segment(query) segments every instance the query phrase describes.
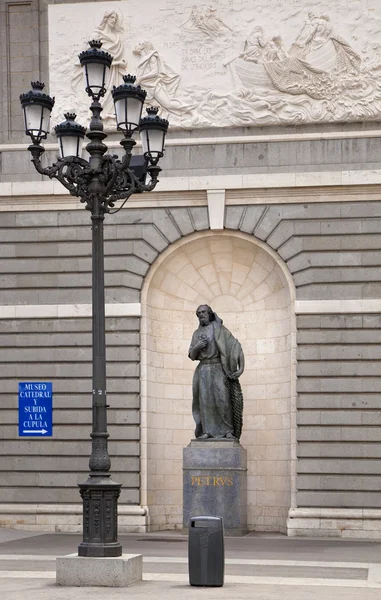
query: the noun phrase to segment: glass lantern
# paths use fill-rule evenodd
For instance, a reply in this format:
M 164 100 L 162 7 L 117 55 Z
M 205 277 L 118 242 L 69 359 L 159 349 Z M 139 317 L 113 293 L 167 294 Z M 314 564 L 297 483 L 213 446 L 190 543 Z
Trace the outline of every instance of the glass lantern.
M 156 165 L 160 159 L 164 154 L 165 137 L 168 129 L 168 120 L 158 117 L 158 107 L 150 107 L 146 109 L 147 115 L 141 119 L 139 127 L 144 157 L 149 161 L 151 165 Z
M 64 158 L 70 156 L 81 157 L 83 140 L 86 132 L 86 128 L 75 122 L 76 114 L 74 113 L 65 113 L 64 116 L 66 120 L 54 128 L 59 144 L 60 158 Z
M 113 58 L 110 54 L 102 50 L 101 51 L 102 43 L 100 40 L 93 40 L 88 42 L 91 49 L 88 49 L 79 54 L 80 63 L 83 68 L 86 85 L 85 89 L 88 95 L 91 96 L 94 101 L 98 101 L 100 97 L 105 96 L 107 85 L 107 79 Z
M 135 86 L 136 77 L 131 75 L 127 75 L 123 77 L 124 84 L 113 88 L 112 93 L 114 102 L 117 125 L 117 129 L 123 131 L 126 137 L 131 137 L 132 133 L 138 128 L 144 103 L 146 96 L 146 91 L 142 89 L 139 85 Z
M 33 143 L 39 144 L 43 138 L 45 140 L 49 132 L 50 124 L 50 116 L 55 100 L 43 92 L 44 83 L 38 82 L 31 82 L 32 90 L 24 94 L 19 95 L 24 115 L 25 133 L 32 138 Z

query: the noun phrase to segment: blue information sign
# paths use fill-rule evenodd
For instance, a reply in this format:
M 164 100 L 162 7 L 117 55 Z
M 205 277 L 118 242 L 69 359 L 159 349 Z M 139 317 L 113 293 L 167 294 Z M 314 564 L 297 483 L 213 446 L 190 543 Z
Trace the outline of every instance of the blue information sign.
M 19 436 L 32 437 L 45 437 L 52 436 L 52 382 L 19 382 Z

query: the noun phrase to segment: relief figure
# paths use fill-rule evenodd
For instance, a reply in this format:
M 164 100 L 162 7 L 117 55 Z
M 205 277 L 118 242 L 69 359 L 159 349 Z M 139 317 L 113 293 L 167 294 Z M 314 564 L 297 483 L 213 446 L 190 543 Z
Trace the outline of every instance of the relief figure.
M 263 28 L 257 25 L 247 36 L 244 41 L 240 53 L 222 64 L 229 69 L 235 88 L 242 85 L 246 88 L 251 89 L 274 89 L 270 78 L 263 65 L 266 58 L 266 50 L 268 43 L 265 37 Z
M 258 26 L 253 29 L 253 30 L 247 37 L 244 42 L 243 49 L 239 57 L 246 61 L 257 63 L 263 62 L 264 51 L 267 47 L 267 43 L 264 36 L 264 32 L 262 27 Z
M 306 21 L 291 48 L 290 53 L 301 58 L 306 58 L 306 60 L 315 62 L 320 58 L 325 69 L 332 72 L 337 75 L 342 74 L 349 74 L 354 75 L 358 73 L 360 66 L 361 58 L 343 38 L 334 32 L 333 27 L 328 16 L 324 15 L 318 16 L 310 12 Z
M 123 83 L 122 77 L 126 72 L 127 63 L 124 59 L 124 30 L 121 22 L 121 18 L 116 11 L 110 10 L 105 12 L 101 22 L 97 28 L 93 31 L 92 36 L 88 39 L 98 39 L 102 41 L 102 50 L 110 53 L 113 57 L 113 61 L 110 69 L 107 87 L 107 92 L 101 101 L 103 107 L 102 120 L 114 119 L 115 113 L 113 101 L 111 93 L 113 86 L 117 86 Z M 83 76 L 82 69 L 78 64 L 72 83 L 72 88 L 75 91 Z
M 290 56 L 283 46 L 281 36 L 274 36 L 271 40 L 266 40 L 262 27 L 257 26 L 245 40 L 243 51 L 240 55 L 227 62 L 224 66 L 231 64 L 245 88 L 254 90 L 259 88 L 263 89 L 276 90 L 295 95 L 306 94 L 313 98 L 327 98 L 329 94 L 329 78 L 325 71 L 311 65 L 297 56 Z
M 262 89 L 277 90 L 288 94 L 297 95 L 305 94 L 316 100 L 324 99 L 331 100 L 337 92 L 337 83 L 340 76 L 354 76 L 358 75 L 361 60 L 357 53 L 339 36 L 334 33 L 328 16 L 317 16 L 311 11 L 300 32 L 288 52 L 284 47 L 280 35 L 267 40 L 262 27 L 256 26 L 246 39 L 244 43 L 243 50 L 238 56 L 224 64 L 232 69 L 237 74 L 244 87 L 250 89 Z
M 190 98 L 182 99 L 179 95 L 178 90 L 180 83 L 181 76 L 169 65 L 162 59 L 159 53 L 149 41 L 143 41 L 134 48 L 133 53 L 140 57 L 137 67 L 137 76 L 136 83 L 142 86 L 147 92 L 147 102 L 155 101 L 168 113 L 180 114 L 189 111 Z
M 221 38 L 226 37 L 233 30 L 221 20 L 217 13 L 217 7 L 212 5 L 205 7 L 194 5 L 193 4 L 189 18 L 185 22 L 180 25 L 186 31 L 192 34 L 196 32 L 202 33 L 204 38 L 208 38 L 216 42 Z
M 306 61 L 291 55 L 282 47 L 282 41 L 279 36 L 275 36 L 267 45 L 266 50 L 264 66 L 275 88 L 283 92 L 296 95 L 306 94 L 312 98 L 318 99 L 329 98 L 332 93 L 333 82 L 329 74 L 323 70 L 313 66 Z

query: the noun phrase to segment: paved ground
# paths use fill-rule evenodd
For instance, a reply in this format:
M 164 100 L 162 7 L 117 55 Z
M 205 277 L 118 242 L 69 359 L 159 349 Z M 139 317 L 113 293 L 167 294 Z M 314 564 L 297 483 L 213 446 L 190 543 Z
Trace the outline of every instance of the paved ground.
M 75 553 L 82 537 L 72 534 L 40 534 L 0 528 L 0 600 L 24 600 L 26 596 L 38 600 L 117 600 L 128 597 L 134 600 L 211 600 L 215 598 L 219 600 L 323 600 L 381 600 L 381 543 L 325 539 L 298 539 L 277 535 L 251 534 L 243 538 L 225 538 L 226 557 L 225 568 L 225 585 L 221 588 L 198 588 L 189 586 L 187 555 L 187 537 L 177 533 L 167 533 L 120 536 L 124 554 L 143 554 L 144 568 L 143 582 L 128 588 L 88 588 L 58 587 L 55 583 L 55 557 Z

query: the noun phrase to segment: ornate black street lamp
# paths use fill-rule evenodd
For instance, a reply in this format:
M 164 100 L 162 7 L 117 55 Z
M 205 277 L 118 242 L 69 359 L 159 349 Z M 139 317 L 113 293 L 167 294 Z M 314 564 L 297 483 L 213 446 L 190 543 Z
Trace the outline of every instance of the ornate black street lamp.
M 77 196 L 91 213 L 92 225 L 92 324 L 93 346 L 92 369 L 93 382 L 92 421 L 92 449 L 89 462 L 90 474 L 86 482 L 79 484 L 83 505 L 83 539 L 78 549 L 79 556 L 115 557 L 122 555 L 122 547 L 118 540 L 117 523 L 117 502 L 120 492 L 121 485 L 112 481 L 109 473 L 111 465 L 108 450 L 106 387 L 104 274 L 104 255 L 103 224 L 105 213 L 116 213 L 133 193 L 153 191 L 158 181 L 159 168 L 158 159 L 163 156 L 165 136 L 168 128 L 168 121 L 157 116 L 157 109 L 147 108 L 147 116 L 141 119 L 141 115 L 146 93 L 139 85 L 135 85 L 135 77 L 128 75 L 123 77 L 125 83 L 112 89 L 118 129 L 125 135 L 120 142 L 124 150 L 123 160 L 119 160 L 117 156 L 106 154 L 107 148 L 103 141 L 107 136 L 103 130 L 100 99 L 105 95 L 107 75 L 113 59 L 111 55 L 101 50 L 102 42 L 95 40 L 89 42 L 90 48 L 78 55 L 84 70 L 87 94 L 93 99 L 90 108 L 92 115 L 87 135 L 90 141 L 86 147 L 89 157 L 89 162 L 81 157 L 81 148 L 86 129 L 75 122 L 76 114 L 65 113 L 66 120 L 54 129 L 59 142 L 60 158 L 51 166 L 43 167 L 41 161 L 44 149 L 40 142 L 48 136 L 50 115 L 55 100 L 43 92 L 44 84 L 32 81 L 32 90 L 19 96 L 24 113 L 25 130 L 34 142 L 28 148 L 32 156 L 32 161 L 37 171 L 61 182 L 73 196 Z M 132 156 L 132 149 L 136 143 L 131 135 L 140 129 L 142 136 L 143 156 Z M 119 199 L 125 200 L 119 208 L 111 210 Z

